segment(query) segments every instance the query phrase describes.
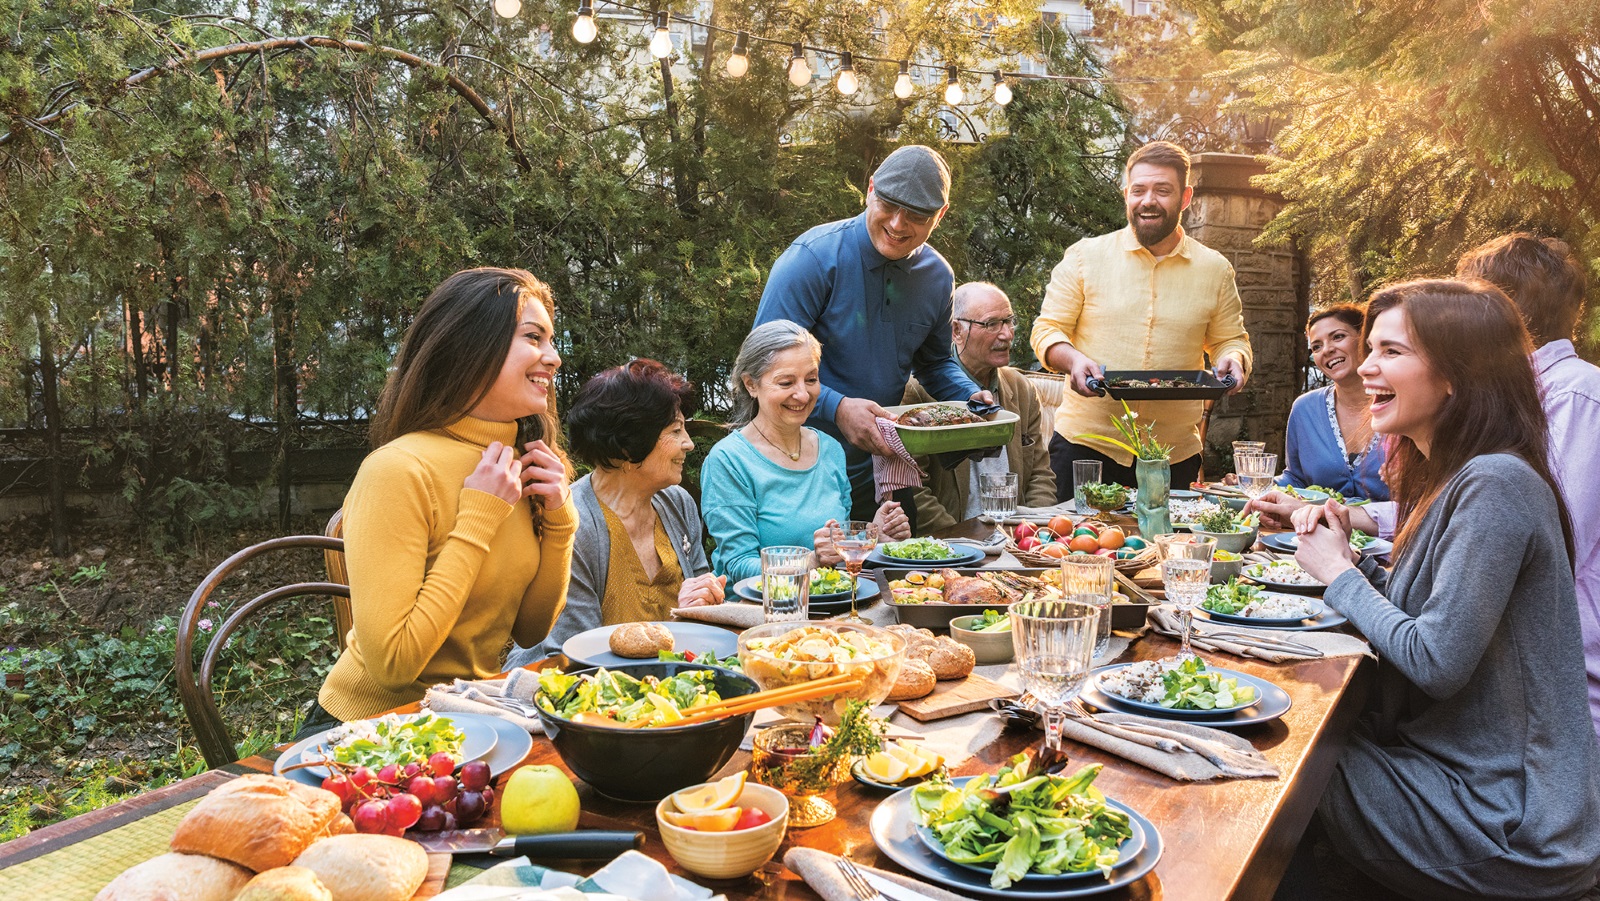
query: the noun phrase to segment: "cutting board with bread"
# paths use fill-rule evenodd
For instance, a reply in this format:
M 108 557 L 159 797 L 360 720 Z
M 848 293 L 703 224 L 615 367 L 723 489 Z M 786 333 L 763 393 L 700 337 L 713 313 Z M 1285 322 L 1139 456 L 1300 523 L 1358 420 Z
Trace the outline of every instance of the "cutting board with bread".
M 900 702 L 899 710 L 922 723 L 986 709 L 990 700 L 1015 698 L 1019 695 L 1018 691 L 980 675 L 972 674 L 962 679 L 939 683 L 931 693 L 921 698 Z

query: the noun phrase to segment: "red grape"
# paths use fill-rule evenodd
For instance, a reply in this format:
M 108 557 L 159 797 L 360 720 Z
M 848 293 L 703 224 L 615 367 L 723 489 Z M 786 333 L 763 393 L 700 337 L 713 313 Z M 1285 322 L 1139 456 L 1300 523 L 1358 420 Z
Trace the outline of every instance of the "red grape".
M 367 800 L 357 805 L 351 817 L 357 831 L 375 834 L 384 832 L 389 828 L 388 819 L 388 802 L 376 800 Z
M 351 783 L 358 789 L 365 789 L 373 777 L 368 767 L 357 765 L 350 773 L 348 777 Z
M 391 763 L 381 767 L 376 776 L 378 782 L 392 785 L 397 784 L 399 780 L 400 768 L 397 764 Z
M 454 771 L 457 762 L 454 756 L 446 752 L 440 751 L 430 756 L 428 764 L 435 776 L 441 777 L 448 776 Z
M 434 779 L 437 800 L 442 802 L 455 798 L 458 793 L 458 785 L 455 779 L 449 776 L 439 776 Z
M 438 831 L 443 829 L 446 813 L 441 806 L 434 805 L 424 807 L 416 824 L 415 828 L 421 831 Z
M 422 814 L 422 804 L 417 796 L 409 793 L 399 793 L 391 797 L 388 802 L 387 813 L 387 821 L 390 828 L 403 830 L 410 827 L 416 823 Z
M 468 762 L 462 766 L 459 779 L 462 788 L 471 791 L 481 791 L 489 785 L 491 780 L 491 772 L 489 766 L 483 760 Z
M 492 787 L 486 787 L 481 791 L 486 809 L 492 808 L 495 796 L 495 793 Z
M 482 793 L 472 791 L 465 791 L 460 794 L 456 801 L 456 816 L 462 825 L 469 825 L 475 822 L 483 816 L 487 809 Z
M 408 779 L 414 777 L 423 771 L 423 767 L 418 763 L 412 762 L 405 765 L 402 771 L 403 775 Z
M 457 828 L 457 820 L 454 814 L 446 810 L 443 815 L 443 823 L 440 830 L 453 830 Z
M 322 788 L 333 793 L 340 799 L 341 807 L 348 807 L 358 794 L 349 778 L 341 774 L 336 774 L 322 780 Z
M 407 791 L 416 796 L 424 806 L 437 803 L 439 799 L 433 778 L 419 775 L 412 778 L 406 785 Z

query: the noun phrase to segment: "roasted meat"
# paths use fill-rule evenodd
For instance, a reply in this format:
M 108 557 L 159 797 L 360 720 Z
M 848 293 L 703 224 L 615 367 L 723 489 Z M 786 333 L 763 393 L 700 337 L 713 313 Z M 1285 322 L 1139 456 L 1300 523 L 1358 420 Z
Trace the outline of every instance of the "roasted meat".
M 901 425 L 916 427 L 938 427 L 976 423 L 986 421 L 961 406 L 943 404 L 920 407 L 900 414 L 895 421 Z
M 1006 593 L 998 586 L 985 579 L 961 575 L 954 570 L 946 569 L 940 571 L 944 578 L 944 602 L 950 604 L 987 604 L 1002 603 L 1006 601 Z

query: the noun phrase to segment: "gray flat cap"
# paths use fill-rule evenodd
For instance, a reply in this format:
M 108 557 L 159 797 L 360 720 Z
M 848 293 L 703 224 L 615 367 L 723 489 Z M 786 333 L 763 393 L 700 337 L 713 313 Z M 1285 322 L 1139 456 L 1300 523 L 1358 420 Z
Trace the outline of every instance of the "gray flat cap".
M 892 152 L 875 171 L 872 179 L 874 192 L 882 199 L 923 215 L 933 215 L 947 205 L 951 180 L 948 167 L 941 155 L 932 148 L 922 145 L 907 145 Z

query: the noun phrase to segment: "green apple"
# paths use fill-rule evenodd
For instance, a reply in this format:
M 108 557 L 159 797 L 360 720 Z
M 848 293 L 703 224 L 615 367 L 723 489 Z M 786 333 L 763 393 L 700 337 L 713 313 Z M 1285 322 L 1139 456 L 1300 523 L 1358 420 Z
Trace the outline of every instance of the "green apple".
M 579 821 L 580 805 L 578 794 L 570 778 L 558 767 L 547 765 L 527 765 L 513 772 L 501 795 L 501 820 L 504 830 L 510 834 L 537 834 L 574 831 Z

